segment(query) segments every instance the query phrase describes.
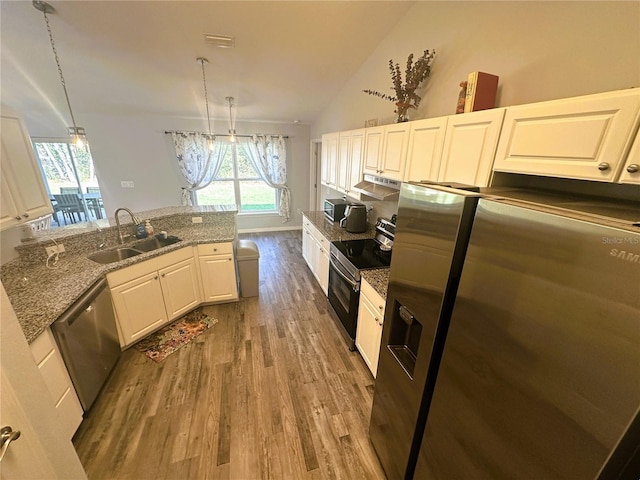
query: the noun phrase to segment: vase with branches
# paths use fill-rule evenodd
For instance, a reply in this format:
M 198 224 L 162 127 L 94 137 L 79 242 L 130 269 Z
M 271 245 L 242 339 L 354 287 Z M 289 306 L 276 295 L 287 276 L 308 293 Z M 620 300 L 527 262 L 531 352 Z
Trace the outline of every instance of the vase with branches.
M 396 122 L 401 122 L 408 121 L 408 113 L 409 109 L 417 109 L 422 99 L 416 92 L 418 88 L 429 76 L 431 72 L 431 66 L 436 54 L 435 50 L 427 50 L 414 62 L 413 52 L 408 57 L 405 72 L 405 80 L 403 85 L 402 74 L 399 64 L 389 60 L 389 67 L 393 85 L 392 89 L 396 95 L 391 95 L 367 89 L 362 92 L 396 103 L 396 108 L 394 112 L 397 116 Z

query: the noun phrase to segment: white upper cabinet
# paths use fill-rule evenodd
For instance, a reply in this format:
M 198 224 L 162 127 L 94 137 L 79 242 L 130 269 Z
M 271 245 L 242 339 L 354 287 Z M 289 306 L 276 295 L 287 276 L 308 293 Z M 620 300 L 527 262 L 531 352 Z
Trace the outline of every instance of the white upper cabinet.
M 409 132 L 411 128 L 411 123 L 406 122 L 402 123 L 385 125 L 384 136 L 383 150 L 380 160 L 379 169 L 380 167 L 379 175 L 394 180 L 402 181 L 404 174 L 409 136 Z
M 363 168 L 363 173 L 379 176 L 400 181 L 403 180 L 408 142 L 411 122 L 395 124 L 365 129 L 365 150 Z
M 363 173 L 366 174 L 379 175 L 380 171 L 380 166 L 379 166 L 382 153 L 385 127 L 383 126 L 377 126 L 379 127 L 367 128 L 365 132 L 365 148 L 363 160 Z
M 360 182 L 361 178 L 364 149 L 364 129 L 352 130 L 339 132 L 338 151 L 336 167 L 337 171 L 335 189 L 344 193 L 354 196 L 360 195 L 352 191 L 353 186 Z
M 336 188 L 337 178 L 336 179 L 337 169 L 339 132 L 335 132 L 322 135 L 322 156 L 321 183 L 332 188 Z
M 52 212 L 52 207 L 38 166 L 30 139 L 22 120 L 16 113 L 3 107 L 0 130 L 1 134 L 1 178 L 0 231 L 23 222 L 27 222 Z
M 439 117 L 437 118 L 421 120 L 411 122 L 410 127 L 406 164 L 404 177 L 404 181 L 412 181 L 416 182 L 425 181 L 437 181 L 439 173 L 446 128 L 447 124 L 447 117 Z
M 631 89 L 513 107 L 509 107 L 506 114 L 494 165 L 496 171 L 614 182 L 620 175 L 630 143 L 637 127 L 640 108 L 640 88 Z
M 622 170 L 619 180 L 620 183 L 636 184 L 640 184 L 640 130 L 638 130 L 626 162 Z
M 500 108 L 450 116 L 447 124 L 443 150 L 438 177 L 438 181 L 445 182 L 455 182 L 482 187 L 489 186 L 491 179 L 492 167 L 505 112 L 505 108 Z

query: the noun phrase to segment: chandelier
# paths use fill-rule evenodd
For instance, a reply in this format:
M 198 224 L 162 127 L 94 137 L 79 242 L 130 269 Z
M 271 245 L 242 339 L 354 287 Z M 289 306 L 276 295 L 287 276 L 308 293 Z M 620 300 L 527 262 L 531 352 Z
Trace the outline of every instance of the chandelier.
M 73 126 L 68 127 L 68 133 L 73 139 L 77 147 L 82 148 L 86 148 L 87 142 L 85 128 L 77 126 L 71 105 L 67 89 L 60 62 L 56 48 L 48 18 L 48 14 L 55 13 L 55 9 L 48 2 L 37 0 L 33 0 L 32 4 L 35 8 L 43 13 L 45 22 L 56 63 L 62 86 Z

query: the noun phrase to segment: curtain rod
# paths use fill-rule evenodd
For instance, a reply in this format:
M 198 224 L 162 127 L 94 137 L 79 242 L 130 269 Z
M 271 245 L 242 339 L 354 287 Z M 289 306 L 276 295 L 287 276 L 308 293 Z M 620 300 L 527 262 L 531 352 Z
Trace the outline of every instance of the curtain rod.
M 185 134 L 198 134 L 209 135 L 205 132 L 187 131 L 166 131 L 163 133 L 168 134 L 176 133 Z M 280 137 L 288 139 L 289 137 L 288 135 L 272 134 L 257 134 L 259 135 L 276 137 Z M 212 133 L 211 135 L 214 137 L 226 137 L 230 135 L 227 133 L 221 134 Z M 246 138 L 252 138 L 253 135 L 244 135 L 236 134 L 235 137 Z

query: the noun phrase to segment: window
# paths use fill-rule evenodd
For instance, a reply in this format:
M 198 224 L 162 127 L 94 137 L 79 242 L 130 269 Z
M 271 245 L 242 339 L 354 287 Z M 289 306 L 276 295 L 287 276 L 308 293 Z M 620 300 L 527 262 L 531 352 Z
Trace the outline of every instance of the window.
M 33 139 L 34 148 L 54 211 L 52 226 L 59 226 L 77 222 L 90 221 L 107 217 L 103 205 L 99 185 L 90 151 L 77 147 L 71 140 L 63 139 Z
M 226 205 L 233 204 L 238 205 L 240 212 L 278 212 L 278 197 L 276 189 L 270 187 L 262 180 L 241 148 L 235 143 L 231 143 L 222 163 L 217 178 L 206 187 L 196 191 L 197 205 Z

